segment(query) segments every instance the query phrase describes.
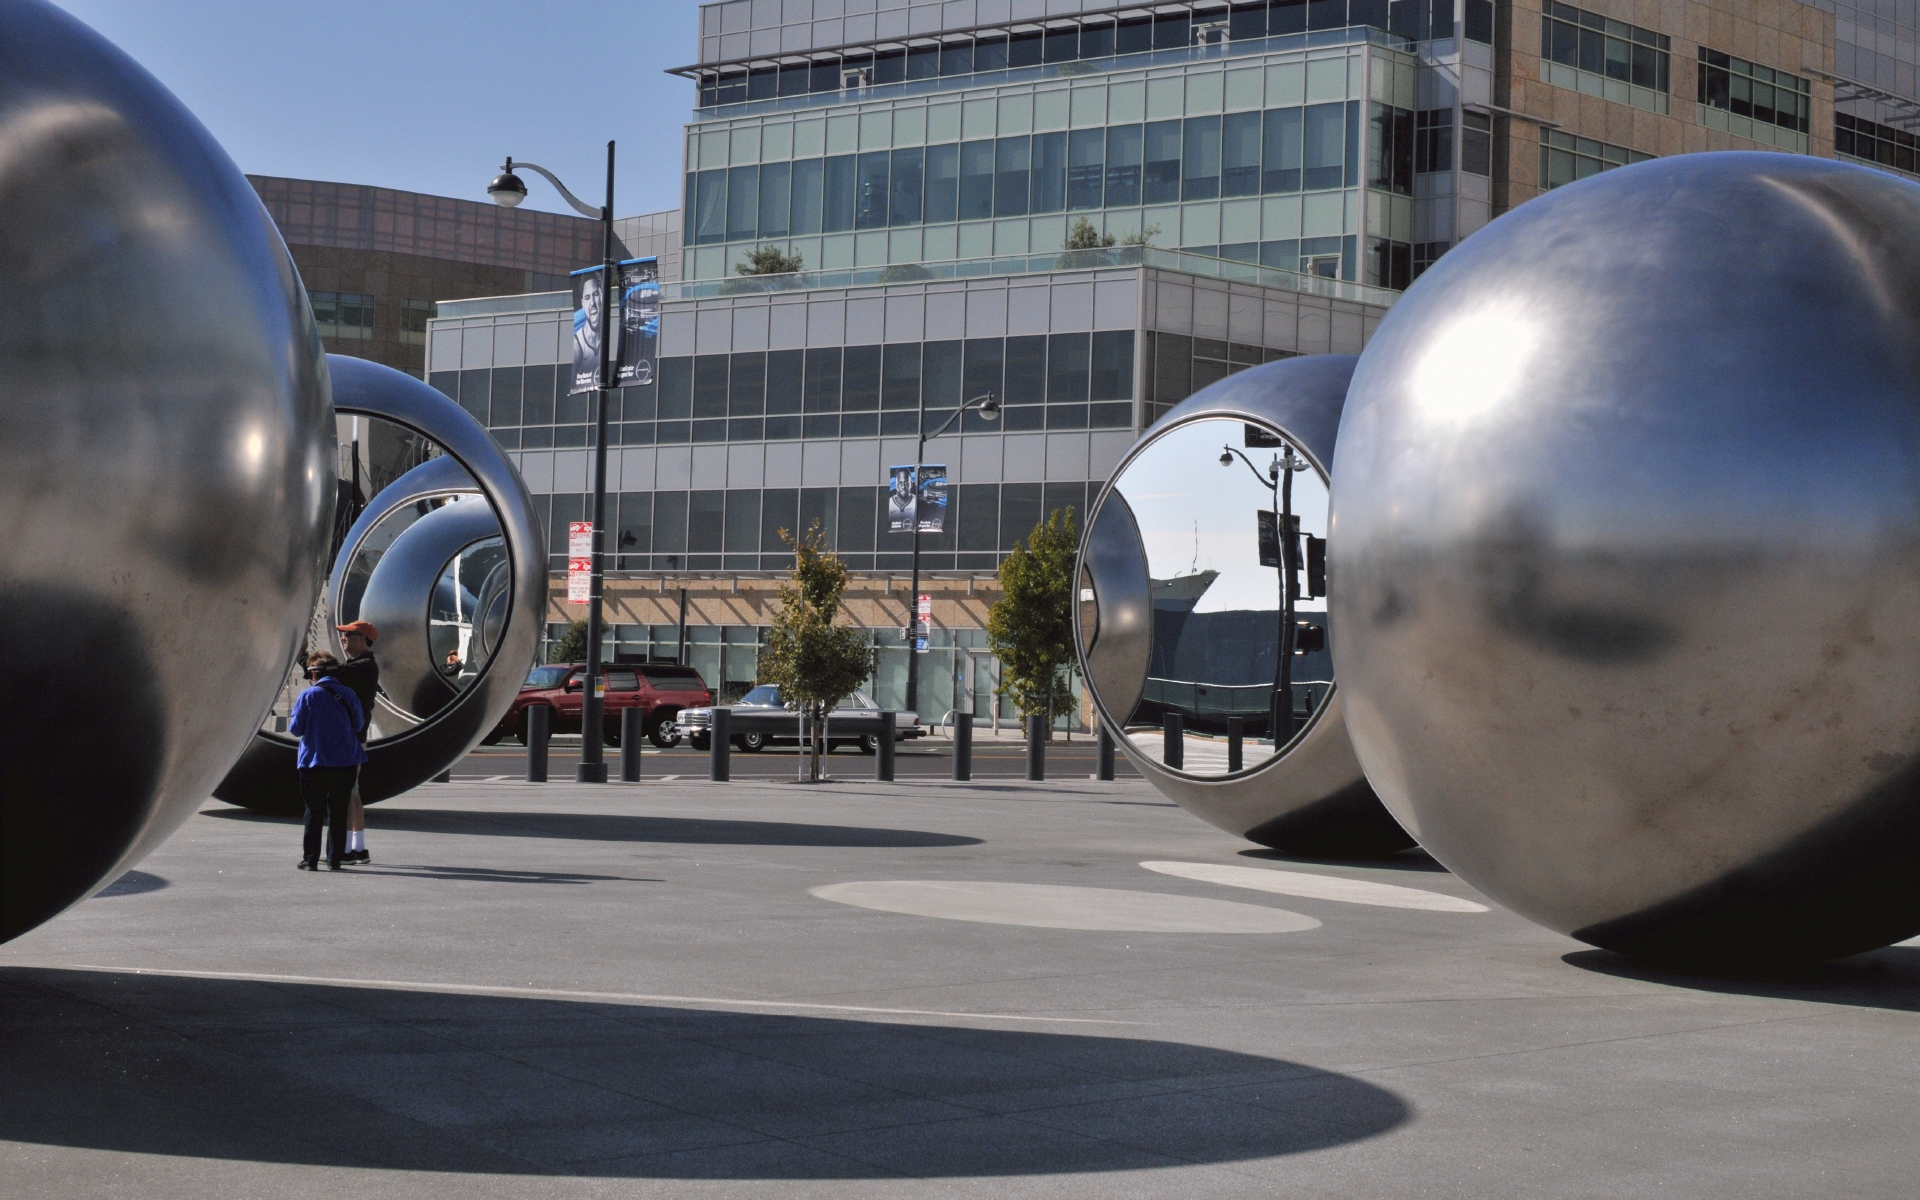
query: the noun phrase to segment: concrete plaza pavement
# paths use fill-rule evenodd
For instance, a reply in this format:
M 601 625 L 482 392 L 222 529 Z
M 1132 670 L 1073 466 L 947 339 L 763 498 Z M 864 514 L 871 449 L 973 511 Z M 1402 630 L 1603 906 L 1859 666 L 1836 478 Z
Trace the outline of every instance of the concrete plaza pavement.
M 1139 783 L 972 784 L 434 784 L 368 810 L 373 866 L 334 874 L 296 872 L 297 826 L 210 802 L 131 876 L 0 951 L 0 1195 L 11 1197 L 419 1196 L 1248 1197 L 1910 1197 L 1920 1163 L 1920 946 L 1902 946 L 1778 978 L 1727 979 L 1654 971 L 1543 931 L 1492 905 L 1416 851 L 1372 865 L 1286 860 L 1202 825 Z

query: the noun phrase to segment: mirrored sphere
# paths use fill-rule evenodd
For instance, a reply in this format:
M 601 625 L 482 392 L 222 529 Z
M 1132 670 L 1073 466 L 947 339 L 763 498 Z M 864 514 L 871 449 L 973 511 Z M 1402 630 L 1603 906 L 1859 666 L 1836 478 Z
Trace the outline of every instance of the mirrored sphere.
M 20 935 L 121 875 L 191 815 L 248 742 L 300 641 L 324 568 L 332 506 L 333 421 L 320 342 L 288 253 L 249 183 L 197 121 L 141 67 L 71 17 L 41 3 L 0 6 L 0 718 L 1 941 Z
M 1334 660 L 1356 749 L 1379 796 L 1426 849 L 1476 887 L 1545 926 L 1617 951 L 1682 962 L 1819 960 L 1880 946 L 1920 932 L 1920 239 L 1920 187 L 1875 170 L 1792 154 L 1690 154 L 1607 172 L 1528 202 L 1450 252 L 1393 307 L 1358 364 L 1343 417 L 1332 487 Z
M 1312 355 L 1252 368 L 1215 383 L 1170 410 L 1124 458 L 1097 502 L 1081 548 L 1076 630 L 1084 678 L 1117 746 L 1154 785 L 1185 808 L 1220 828 L 1290 852 L 1336 856 L 1387 853 L 1413 844 L 1372 795 L 1346 737 L 1340 697 L 1325 645 L 1328 625 L 1319 551 L 1327 534 L 1327 472 L 1353 357 Z M 1293 530 L 1292 595 L 1284 591 L 1285 528 Z

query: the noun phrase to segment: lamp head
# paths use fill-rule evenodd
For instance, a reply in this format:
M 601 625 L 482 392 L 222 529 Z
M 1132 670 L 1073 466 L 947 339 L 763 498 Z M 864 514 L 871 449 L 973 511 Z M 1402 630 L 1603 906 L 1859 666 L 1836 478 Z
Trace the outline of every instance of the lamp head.
M 1219 462 L 1224 467 L 1230 467 L 1232 462 L 1232 453 L 1230 449 L 1223 448 L 1222 454 L 1220 455 Z
M 508 158 L 500 173 L 487 187 L 487 192 L 494 201 L 503 207 L 510 208 L 516 207 L 527 195 L 526 185 L 512 170 L 512 160 Z
M 994 393 L 988 392 L 979 409 L 983 417 L 989 421 L 996 420 L 1001 406 Z

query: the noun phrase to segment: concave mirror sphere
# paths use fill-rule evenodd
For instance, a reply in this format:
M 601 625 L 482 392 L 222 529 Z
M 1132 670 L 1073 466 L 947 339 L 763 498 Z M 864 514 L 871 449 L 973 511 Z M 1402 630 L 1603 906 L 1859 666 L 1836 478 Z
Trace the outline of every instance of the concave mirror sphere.
M 338 445 L 332 485 L 336 495 L 327 587 L 309 606 L 311 616 L 303 645 L 347 657 L 337 626 L 364 619 L 379 633 L 371 649 L 380 672 L 359 790 L 368 804 L 400 794 L 447 770 L 492 731 L 514 700 L 536 654 L 547 597 L 547 550 L 539 517 L 517 471 L 484 426 L 449 398 L 412 376 L 369 361 L 330 354 Z M 285 732 L 288 715 L 306 681 L 297 656 L 251 744 L 213 794 L 222 800 L 262 812 L 292 814 L 302 811 L 293 768 L 297 742 Z
M 1083 678 L 1118 747 L 1161 792 L 1217 827 L 1291 853 L 1333 856 L 1385 854 L 1413 844 L 1371 793 L 1350 747 L 1328 652 L 1308 643 L 1327 637 L 1325 590 L 1311 587 L 1307 541 L 1327 534 L 1327 469 L 1354 357 L 1329 355 L 1292 358 L 1243 371 L 1211 385 L 1168 411 L 1124 457 L 1096 502 L 1080 548 L 1075 626 Z M 1298 642 L 1287 681 L 1279 672 L 1284 606 L 1277 533 L 1262 544 L 1262 513 L 1297 526 L 1292 614 Z M 1284 695 L 1294 717 L 1289 724 L 1275 698 Z M 1238 764 L 1232 760 L 1234 727 L 1241 735 Z
M 1380 797 L 1427 851 L 1491 897 L 1548 927 L 1623 953 L 1689 964 L 1812 961 L 1875 948 L 1920 932 L 1920 236 L 1920 187 L 1870 168 L 1775 153 L 1696 153 L 1610 171 L 1527 202 L 1452 250 L 1395 304 L 1360 359 L 1342 420 L 1332 488 L 1334 659 L 1358 756 Z
M 0 941 L 18 936 L 121 875 L 190 816 L 246 744 L 275 693 L 323 577 L 332 502 L 332 412 L 321 343 L 288 253 L 253 189 L 203 127 L 141 67 L 74 19 L 42 3 L 0 6 L 0 531 L 0 839 Z

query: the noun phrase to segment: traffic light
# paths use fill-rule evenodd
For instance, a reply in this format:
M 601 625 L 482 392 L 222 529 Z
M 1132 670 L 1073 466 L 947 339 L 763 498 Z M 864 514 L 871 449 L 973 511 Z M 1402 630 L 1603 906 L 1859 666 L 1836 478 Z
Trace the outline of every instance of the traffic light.
M 1326 648 L 1326 632 L 1324 627 L 1302 619 L 1296 623 L 1294 643 L 1295 654 L 1300 655 L 1322 651 Z
M 1313 598 L 1327 596 L 1326 577 L 1326 539 L 1307 535 L 1306 540 L 1306 554 L 1307 596 Z

